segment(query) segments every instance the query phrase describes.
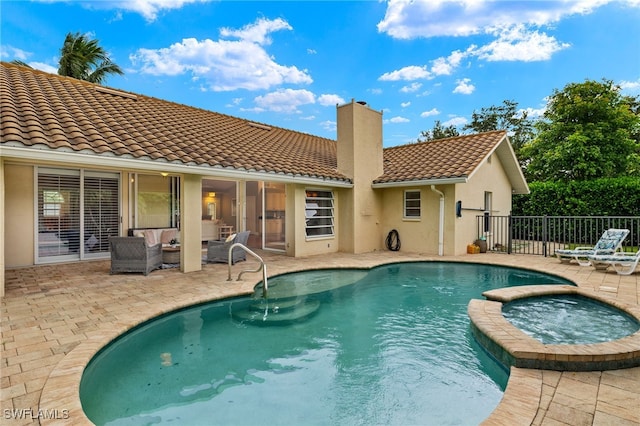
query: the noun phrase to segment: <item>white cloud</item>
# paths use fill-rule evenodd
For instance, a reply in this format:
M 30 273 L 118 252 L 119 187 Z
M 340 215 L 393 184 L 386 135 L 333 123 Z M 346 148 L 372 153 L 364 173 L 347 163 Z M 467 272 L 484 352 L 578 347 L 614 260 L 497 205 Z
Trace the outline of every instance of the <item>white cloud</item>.
M 422 86 L 422 84 L 420 83 L 415 82 L 411 84 L 403 87 L 400 90 L 400 92 L 405 93 L 410 93 L 418 91 Z
M 292 30 L 293 28 L 285 21 L 279 18 L 274 20 L 263 19 L 257 19 L 255 23 L 245 25 L 242 29 L 238 30 L 227 28 L 220 29 L 220 35 L 226 38 L 228 37 L 235 38 L 260 45 L 269 45 L 273 42 L 269 36 L 270 33 L 281 30 Z
M 288 113 L 295 113 L 299 112 L 297 107 L 308 104 L 312 104 L 316 102 L 314 94 L 306 90 L 282 89 L 265 95 L 256 97 L 254 101 L 257 106 L 257 111 L 270 111 Z
M 420 115 L 420 116 L 424 118 L 432 116 L 439 115 L 440 113 L 440 111 L 436 108 L 432 108 L 431 110 L 422 112 Z
M 474 53 L 480 59 L 491 61 L 534 61 L 549 60 L 553 54 L 571 46 L 567 43 L 560 43 L 556 39 L 538 31 L 528 31 L 521 25 L 517 25 L 509 28 L 497 29 L 492 32 L 498 36 L 496 40 L 480 48 L 475 49 Z
M 58 67 L 56 66 L 52 66 L 48 64 L 40 62 L 28 62 L 27 64 L 33 68 L 39 70 L 49 73 L 53 74 L 57 74 L 58 72 Z
M 518 112 L 518 116 L 521 117 L 526 113 L 528 119 L 535 119 L 543 116 L 546 110 L 546 107 L 536 109 L 534 108 L 529 107 L 524 109 L 520 109 Z
M 467 95 L 473 93 L 475 90 L 475 86 L 472 84 L 470 84 L 471 79 L 467 78 L 464 78 L 456 81 L 457 85 L 453 91 L 453 93 L 458 93 Z
M 455 116 L 442 123 L 442 125 L 446 127 L 451 126 L 457 127 L 458 126 L 465 125 L 468 121 L 466 118 L 457 116 Z
M 25 62 L 32 53 L 23 50 L 9 45 L 2 45 L 0 48 L 0 57 L 5 60 L 17 60 Z
M 320 123 L 319 123 L 322 128 L 327 131 L 336 131 L 337 129 L 337 123 L 334 121 L 327 120 Z
M 402 102 L 401 105 L 402 108 L 406 108 L 410 106 L 411 104 L 411 102 Z
M 640 79 L 639 79 L 635 81 L 622 81 L 618 84 L 623 91 L 631 93 L 640 93 Z
M 410 120 L 404 117 L 397 116 L 383 121 L 386 123 L 405 123 L 410 122 Z
M 460 64 L 462 60 L 469 53 L 464 53 L 456 50 L 447 57 L 441 57 L 436 59 L 432 61 L 432 65 L 431 72 L 436 75 L 450 75 Z
M 308 84 L 313 81 L 306 70 L 300 70 L 294 66 L 286 66 L 278 64 L 260 43 L 270 43 L 269 32 L 292 28 L 282 20 L 268 21 L 260 18 L 253 24 L 236 31 L 223 28 L 222 33 L 228 36 L 240 37 L 240 40 L 224 40 L 214 41 L 210 39 L 200 40 L 188 38 L 164 48 L 156 49 L 140 49 L 134 54 L 130 55 L 130 60 L 135 64 L 141 64 L 140 72 L 155 75 L 167 75 L 174 76 L 190 72 L 194 79 L 203 78 L 211 91 L 229 91 L 239 89 L 262 90 L 286 83 L 293 84 Z
M 99 1 L 83 2 L 83 6 L 91 8 L 110 9 L 119 9 L 140 14 L 149 22 L 155 21 L 161 11 L 168 10 L 179 9 L 186 5 L 193 3 L 205 3 L 212 0 L 105 0 Z
M 465 36 L 482 33 L 488 28 L 521 24 L 540 26 L 552 24 L 567 16 L 590 13 L 595 9 L 614 0 L 534 1 L 524 2 L 480 0 L 458 0 L 454 1 L 440 0 L 419 1 L 405 0 L 389 0 L 385 16 L 378 26 L 378 31 L 399 39 L 411 39 L 421 37 L 452 36 Z M 638 3 L 637 0 L 629 4 Z
M 425 79 L 430 77 L 430 74 L 426 66 L 408 66 L 397 70 L 386 73 L 379 77 L 378 80 L 383 81 L 399 81 L 401 80 L 410 81 L 418 79 Z
M 334 106 L 340 104 L 344 104 L 345 100 L 341 97 L 337 95 L 333 94 L 323 94 L 319 96 L 318 97 L 318 103 L 323 106 Z

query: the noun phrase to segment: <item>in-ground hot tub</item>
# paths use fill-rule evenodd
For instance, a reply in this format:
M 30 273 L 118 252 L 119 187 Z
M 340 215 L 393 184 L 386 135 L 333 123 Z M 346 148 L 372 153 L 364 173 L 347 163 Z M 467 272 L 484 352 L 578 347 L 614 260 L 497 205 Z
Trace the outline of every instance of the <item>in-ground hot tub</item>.
M 467 307 L 474 336 L 485 349 L 506 366 L 566 371 L 594 371 L 626 368 L 640 366 L 640 306 L 625 304 L 574 286 L 541 285 L 493 290 L 483 293 L 487 300 L 472 300 Z M 607 312 L 610 329 L 606 330 L 607 323 L 596 319 L 596 315 Z M 527 319 L 527 311 L 532 313 Z

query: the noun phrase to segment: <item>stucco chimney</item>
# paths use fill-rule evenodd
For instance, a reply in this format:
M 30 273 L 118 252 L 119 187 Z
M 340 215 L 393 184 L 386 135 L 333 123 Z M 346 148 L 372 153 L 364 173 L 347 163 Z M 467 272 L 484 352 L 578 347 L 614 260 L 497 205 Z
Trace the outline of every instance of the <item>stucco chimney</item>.
M 337 107 L 337 161 L 338 171 L 353 179 L 356 185 L 361 184 L 360 180 L 371 182 L 383 173 L 382 112 L 370 109 L 364 101 L 355 102 L 353 99 L 350 103 Z
M 353 190 L 345 192 L 340 198 L 340 250 L 355 253 L 369 252 L 381 248 L 382 242 L 380 232 L 381 196 L 372 190 L 372 181 L 383 173 L 382 112 L 370 109 L 365 102 L 352 102 L 337 107 L 337 161 L 338 171 L 352 179 L 354 185 Z

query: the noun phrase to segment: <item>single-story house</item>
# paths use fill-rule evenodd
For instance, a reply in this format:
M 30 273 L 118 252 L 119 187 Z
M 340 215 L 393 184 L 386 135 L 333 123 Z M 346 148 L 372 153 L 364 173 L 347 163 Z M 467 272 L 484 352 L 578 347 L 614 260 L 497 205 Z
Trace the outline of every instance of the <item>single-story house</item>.
M 512 193 L 528 193 L 528 187 L 505 132 L 496 131 L 383 149 L 382 113 L 359 101 L 337 106 L 337 141 L 115 89 L 3 62 L 1 66 L 0 213 L 0 268 L 4 290 L 4 269 L 10 267 L 109 257 L 109 236 L 126 236 L 131 228 L 179 228 L 180 268 L 184 273 L 201 269 L 202 241 L 220 239 L 239 231 L 250 231 L 249 247 L 280 251 L 294 257 L 336 252 L 360 253 L 386 249 L 385 240 L 391 230 L 398 230 L 402 250 L 438 255 L 464 254 L 467 245 L 478 237 L 475 215 L 487 211 L 498 215 L 510 213 Z

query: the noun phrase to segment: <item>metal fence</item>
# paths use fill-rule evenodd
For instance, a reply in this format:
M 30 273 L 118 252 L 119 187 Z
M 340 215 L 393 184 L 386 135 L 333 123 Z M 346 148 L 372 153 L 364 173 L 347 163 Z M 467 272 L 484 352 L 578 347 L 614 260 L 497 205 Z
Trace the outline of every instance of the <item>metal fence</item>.
M 640 217 L 634 216 L 498 216 L 486 214 L 477 216 L 477 235 L 486 239 L 488 251 L 522 254 L 553 256 L 558 249 L 573 248 L 580 246 L 594 246 L 604 231 L 610 228 L 629 229 L 630 233 L 623 243 L 623 247 L 629 251 L 635 251 L 640 249 Z

